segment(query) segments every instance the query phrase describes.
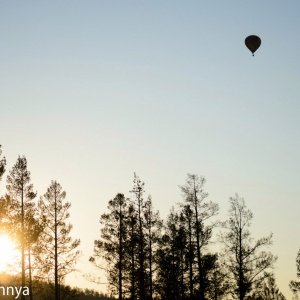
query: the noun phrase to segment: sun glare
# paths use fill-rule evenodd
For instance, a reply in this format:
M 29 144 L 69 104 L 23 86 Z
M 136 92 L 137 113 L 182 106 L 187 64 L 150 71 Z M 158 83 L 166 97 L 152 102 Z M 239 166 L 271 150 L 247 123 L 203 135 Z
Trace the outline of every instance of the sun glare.
M 9 272 L 10 268 L 15 265 L 17 257 L 19 256 L 19 252 L 16 249 L 16 247 L 12 240 L 6 235 L 1 235 L 0 238 L 0 272 Z

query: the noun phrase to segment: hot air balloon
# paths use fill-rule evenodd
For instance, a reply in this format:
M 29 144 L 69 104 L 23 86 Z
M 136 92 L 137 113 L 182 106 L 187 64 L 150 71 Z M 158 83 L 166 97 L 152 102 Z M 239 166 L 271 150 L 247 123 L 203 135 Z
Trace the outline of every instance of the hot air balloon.
M 261 40 L 258 36 L 254 35 L 252 35 L 248 36 L 245 40 L 245 44 L 250 51 L 251 51 L 253 56 L 254 56 L 254 52 L 259 48 L 261 44 Z

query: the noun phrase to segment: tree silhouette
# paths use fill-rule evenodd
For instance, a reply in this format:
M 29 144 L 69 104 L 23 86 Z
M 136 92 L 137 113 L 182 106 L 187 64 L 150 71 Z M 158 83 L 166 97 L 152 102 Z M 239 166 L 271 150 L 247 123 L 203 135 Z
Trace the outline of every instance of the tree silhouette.
M 132 300 L 136 299 L 137 295 L 137 289 L 138 279 L 137 268 L 138 236 L 138 223 L 137 212 L 134 205 L 131 202 L 128 208 L 128 217 L 126 222 L 126 226 L 128 229 L 128 238 L 126 244 L 126 248 L 129 256 L 128 259 L 128 290 L 130 295 L 130 299 Z
M 125 198 L 124 194 L 117 194 L 115 198 L 109 201 L 108 212 L 101 215 L 100 222 L 102 226 L 101 231 L 100 239 L 94 241 L 94 254 L 89 260 L 101 269 L 106 270 L 112 294 L 118 295 L 119 299 L 128 298 L 133 299 L 141 299 L 145 297 L 148 299 L 152 299 L 155 292 L 155 284 L 154 280 L 156 269 L 156 256 L 157 246 L 160 235 L 161 222 L 157 211 L 154 211 L 151 196 L 145 202 L 143 198 L 144 188 L 144 182 L 143 184 L 135 174 L 134 179 L 134 186 L 132 190 L 133 195 L 132 199 Z
M 300 290 L 300 282 L 298 281 L 290 281 L 289 288 L 290 286 L 290 288 L 293 292 L 296 298 L 297 299 L 298 299 L 297 294 Z M 300 278 L 300 248 L 299 250 L 296 257 L 297 274 L 297 277 Z
M 158 259 L 158 275 L 157 277 L 159 292 L 161 299 L 183 299 L 185 292 L 185 287 L 182 281 L 184 272 L 185 272 L 184 255 L 186 240 L 186 236 L 184 231 L 180 222 L 180 214 L 176 213 L 174 206 L 168 216 L 164 230 L 157 253 Z
M 37 260 L 40 266 L 40 271 L 42 276 L 48 276 L 49 280 L 54 280 L 55 290 L 55 300 L 60 300 L 60 295 L 59 288 L 66 275 L 75 270 L 75 265 L 77 260 L 80 255 L 80 251 L 75 249 L 81 244 L 79 239 L 74 240 L 69 236 L 72 229 L 72 225 L 65 222 L 70 217 L 69 210 L 71 206 L 70 202 L 63 202 L 66 196 L 66 192 L 62 190 L 61 184 L 53 180 L 43 197 L 41 197 L 38 203 L 39 214 L 44 228 L 40 242 L 35 250 Z
M 106 270 L 108 276 L 108 280 L 113 294 L 117 294 L 119 300 L 123 299 L 124 289 L 123 283 L 124 279 L 126 257 L 126 241 L 127 237 L 126 218 L 128 203 L 129 200 L 124 197 L 124 195 L 119 193 L 114 199 L 109 201 L 108 208 L 109 212 L 101 215 L 100 219 L 100 223 L 102 226 L 100 239 L 94 241 L 94 253 L 90 260 L 95 265 L 100 268 Z M 103 263 L 106 262 L 106 265 Z
M 7 208 L 6 213 L 7 223 L 6 231 L 16 242 L 18 247 L 22 250 L 22 240 L 24 244 L 25 254 L 25 272 L 29 271 L 28 272 L 28 278 L 29 298 L 32 300 L 33 298 L 32 283 L 32 277 L 34 269 L 33 258 L 33 251 L 34 246 L 38 241 L 38 239 L 43 229 L 37 217 L 36 204 L 32 201 L 25 204 L 24 215 L 23 219 L 24 229 L 22 235 L 22 227 L 20 226 L 21 222 L 22 216 L 20 212 L 20 203 L 6 195 L 6 204 Z M 23 236 L 23 240 L 19 238 Z
M 25 247 L 27 251 L 28 261 L 28 268 L 29 290 L 29 294 L 30 300 L 34 299 L 33 298 L 33 287 L 32 289 L 33 283 L 32 285 L 33 279 L 32 281 L 33 273 L 33 263 L 32 258 L 34 249 L 34 245 L 40 241 L 39 239 L 43 231 L 43 226 L 38 218 L 37 219 L 36 213 L 36 209 L 35 205 L 31 205 L 31 207 L 26 211 L 25 216 L 25 238 L 24 243 L 25 241 Z
M 263 248 L 272 244 L 272 233 L 267 237 L 261 238 L 253 243 L 249 229 L 253 215 L 251 211 L 247 209 L 244 199 L 239 197 L 236 193 L 235 197 L 230 198 L 229 220 L 222 225 L 226 232 L 221 233 L 220 238 L 221 243 L 224 245 L 224 254 L 223 252 L 224 263 L 229 272 L 233 288 L 231 292 L 233 296 L 240 300 L 245 300 L 247 295 L 251 296 L 251 293 L 254 287 L 271 275 L 265 271 L 272 267 L 277 258 L 270 253 L 260 250 Z
M 137 238 L 138 244 L 138 265 L 137 263 L 138 269 L 138 299 L 142 300 L 146 300 L 146 290 L 145 285 L 146 279 L 145 268 L 146 270 L 145 259 L 145 247 L 146 241 L 145 243 L 144 228 L 144 217 L 143 219 L 144 201 L 143 197 L 144 191 L 144 181 L 143 183 L 135 173 L 134 176 L 134 185 L 131 191 L 133 195 L 133 204 L 135 205 L 137 214 L 137 228 L 138 240 Z
M 190 216 L 193 217 L 192 223 L 193 233 L 195 239 L 198 277 L 200 299 L 203 300 L 205 299 L 205 279 L 204 275 L 205 273 L 203 259 L 205 247 L 208 245 L 212 235 L 212 230 L 215 224 L 205 225 L 205 222 L 213 216 L 217 215 L 219 208 L 218 204 L 211 201 L 206 201 L 208 194 L 204 192 L 205 178 L 194 174 L 188 174 L 185 186 L 180 186 L 180 188 L 186 204 L 189 205 L 189 209 L 193 211 L 193 214 Z
M 227 278 L 226 273 L 219 260 L 218 254 L 206 254 L 203 259 L 204 263 L 204 277 L 206 297 L 207 299 L 216 300 L 223 299 L 229 293 L 230 284 Z
M 283 294 L 279 291 L 279 289 L 276 284 L 274 274 L 272 274 L 264 280 L 261 286 L 261 288 L 258 287 L 259 293 L 258 299 L 256 300 L 269 300 L 267 299 L 274 300 L 286 300 L 286 299 Z
M 7 178 L 7 190 L 10 196 L 15 200 L 20 214 L 21 232 L 20 237 L 21 245 L 22 283 L 22 290 L 25 286 L 25 213 L 27 209 L 31 204 L 33 199 L 36 197 L 36 193 L 33 190 L 33 186 L 30 182 L 30 173 L 27 169 L 27 160 L 25 156 L 21 157 L 19 156 L 15 165 L 14 165 Z M 26 298 L 22 293 L 22 300 Z
M 194 233 L 193 229 L 194 215 L 193 211 L 191 209 L 190 205 L 185 205 L 183 208 L 182 212 L 183 218 L 183 225 L 185 226 L 185 230 L 187 238 L 186 263 L 187 261 L 188 269 L 188 280 L 189 298 L 192 299 L 194 298 L 194 289 L 195 275 L 194 268 L 196 252 L 196 249 L 194 241 Z
M 149 287 L 148 296 L 149 299 L 152 300 L 155 290 L 154 277 L 156 272 L 156 268 L 155 266 L 157 262 L 156 259 L 157 248 L 161 235 L 162 222 L 159 217 L 159 212 L 154 210 L 151 196 L 149 196 L 145 203 L 144 210 L 144 225 L 145 229 L 146 253 L 146 258 L 149 276 L 148 277 L 147 287 Z

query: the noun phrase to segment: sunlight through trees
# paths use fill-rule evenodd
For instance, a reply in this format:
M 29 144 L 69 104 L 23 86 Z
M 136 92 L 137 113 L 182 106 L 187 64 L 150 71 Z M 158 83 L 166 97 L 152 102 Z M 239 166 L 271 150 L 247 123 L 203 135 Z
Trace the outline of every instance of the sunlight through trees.
M 135 300 L 183 300 L 190 299 L 211 300 L 233 299 L 246 300 L 285 300 L 277 285 L 272 270 L 277 258 L 265 249 L 272 245 L 272 235 L 254 240 L 249 229 L 254 215 L 247 207 L 244 199 L 236 195 L 229 199 L 230 207 L 227 220 L 222 222 L 216 219 L 220 206 L 209 199 L 208 193 L 204 191 L 205 178 L 194 174 L 188 174 L 185 184 L 179 186 L 183 201 L 172 207 L 165 221 L 159 218 L 159 213 L 153 206 L 151 195 L 145 196 L 145 183 L 135 174 L 129 198 L 120 192 L 108 202 L 107 211 L 100 216 L 100 237 L 94 241 L 94 251 L 89 260 L 101 270 L 105 270 L 110 294 L 120 300 L 128 299 Z M 76 270 L 76 263 L 81 253 L 79 249 L 80 240 L 71 238 L 72 224 L 67 222 L 70 214 L 71 203 L 65 201 L 66 193 L 57 181 L 52 181 L 45 194 L 36 202 L 26 158 L 19 156 L 16 163 L 7 176 L 7 193 L 0 197 L 0 274 L 0 282 L 15 282 L 29 290 L 29 300 L 42 299 L 69 300 L 80 295 L 80 291 L 64 285 L 65 276 Z M 290 287 L 295 294 L 299 289 L 297 281 L 291 281 Z M 214 240 L 213 233 L 217 226 L 221 229 L 218 240 Z M 5 158 L 0 159 L 2 176 L 5 170 Z M 299 252 L 296 263 L 299 270 Z M 218 249 L 210 246 L 218 244 Z M 97 277 L 93 273 L 90 278 Z M 26 296 L 20 293 L 24 300 Z

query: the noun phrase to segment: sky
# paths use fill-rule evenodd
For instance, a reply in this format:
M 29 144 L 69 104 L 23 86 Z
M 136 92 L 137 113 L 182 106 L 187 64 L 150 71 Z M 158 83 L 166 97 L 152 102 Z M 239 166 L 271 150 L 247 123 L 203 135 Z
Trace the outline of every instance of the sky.
M 154 205 L 164 219 L 172 207 L 182 200 L 178 185 L 184 184 L 187 172 L 202 175 L 207 179 L 206 188 L 209 198 L 220 205 L 219 219 L 226 220 L 230 198 L 236 193 L 243 197 L 254 215 L 251 230 L 255 239 L 273 233 L 273 245 L 269 250 L 279 257 L 274 269 L 278 285 L 287 298 L 292 297 L 287 284 L 296 277 L 296 255 L 300 246 L 299 233 L 300 189 L 298 181 L 300 170 L 299 148 L 300 112 L 299 95 L 300 3 L 296 1 L 159 1 L 6 1 L 0 0 L 0 106 L 1 126 L 0 143 L 7 162 L 7 170 L 11 169 L 19 155 L 26 155 L 33 185 L 39 196 L 43 195 L 52 180 L 57 180 L 67 193 L 67 200 L 72 203 L 70 221 L 73 225 L 73 237 L 81 239 L 82 256 L 78 266 L 84 272 L 94 272 L 96 278 L 100 273 L 90 267 L 88 260 L 93 251 L 93 241 L 100 236 L 99 216 L 105 212 L 109 200 L 120 192 L 130 197 L 134 171 L 145 183 L 146 195 L 151 194 Z M 258 35 L 263 42 L 254 57 L 244 44 L 245 37 L 253 34 Z M 67 282 L 84 287 L 89 285 L 79 273 L 69 277 Z M 0 185 L 0 195 L 5 192 L 5 175 Z M 106 281 L 102 273 L 101 280 Z

